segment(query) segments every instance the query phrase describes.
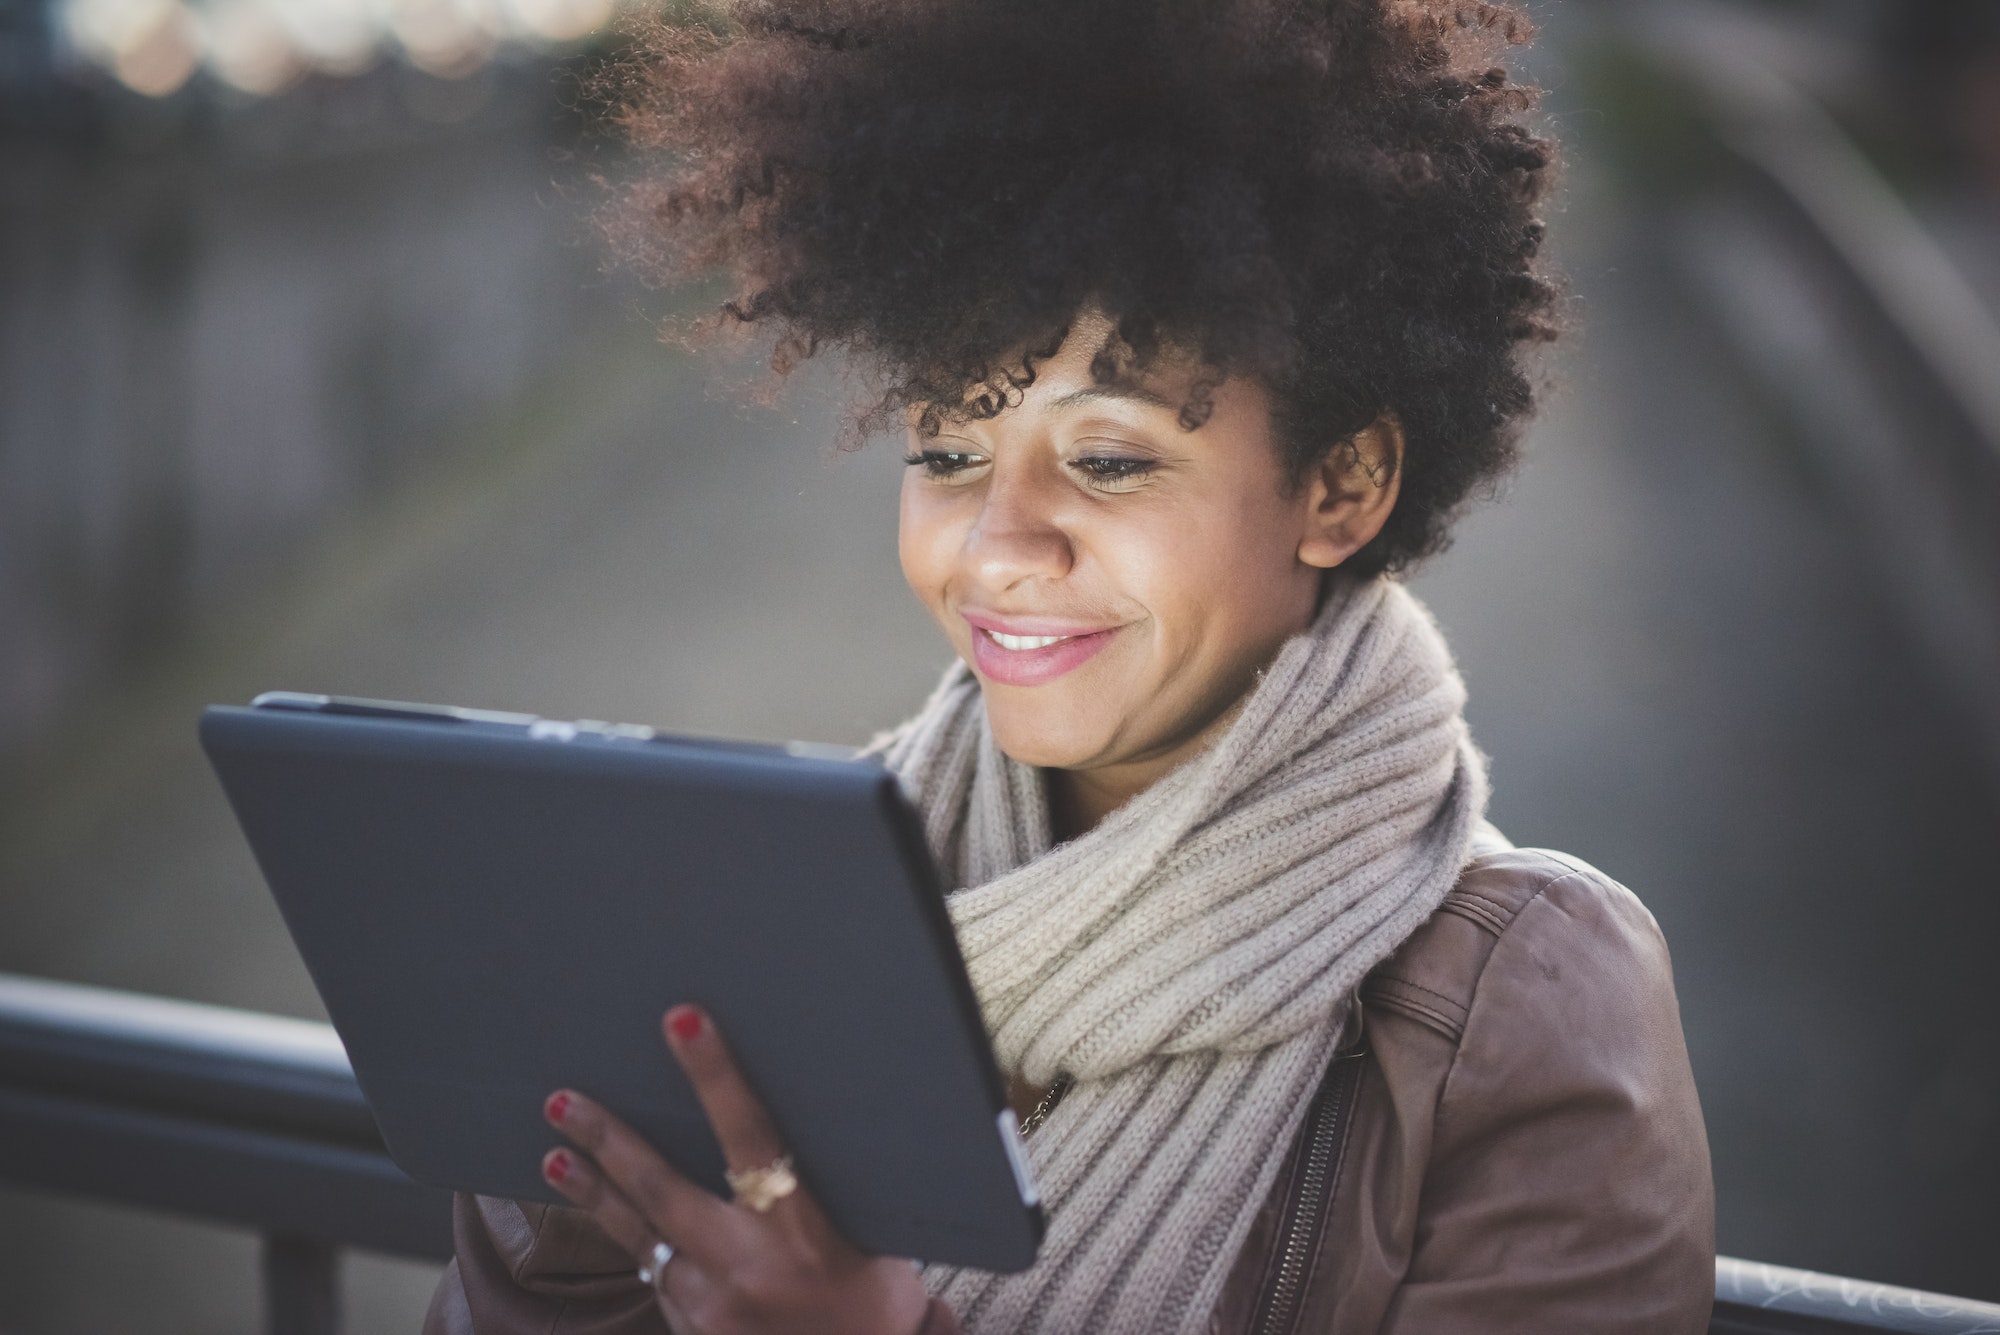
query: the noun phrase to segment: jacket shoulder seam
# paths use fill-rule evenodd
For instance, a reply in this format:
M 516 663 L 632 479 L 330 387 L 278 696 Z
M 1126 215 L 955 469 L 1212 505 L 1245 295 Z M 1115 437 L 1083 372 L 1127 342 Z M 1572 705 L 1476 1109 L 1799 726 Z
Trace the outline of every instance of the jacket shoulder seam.
M 1458 1000 L 1448 994 L 1394 974 L 1381 976 L 1376 982 L 1378 987 L 1393 985 L 1399 988 L 1406 988 L 1444 1002 L 1447 1007 L 1456 1010 L 1462 1010 L 1463 1006 Z
M 1499 945 L 1500 935 L 1495 936 L 1495 951 L 1489 951 L 1473 978 L 1465 1006 L 1465 1021 L 1454 1040 L 1451 1060 L 1437 1089 L 1437 1103 L 1433 1111 L 1433 1120 L 1455 1078 L 1463 1050 L 1462 1041 L 1465 1028 L 1469 1025 L 1486 972 Z M 1565 869 L 1559 874 L 1553 874 L 1535 884 L 1533 892 L 1524 899 L 1509 921 L 1509 928 L 1537 901 L 1553 888 L 1571 882 L 1591 879 L 1586 870 L 1572 865 L 1566 860 L 1558 860 L 1558 865 Z
M 1476 912 L 1480 909 L 1489 910 L 1499 921 L 1498 930 L 1503 931 L 1539 897 L 1552 887 L 1571 880 L 1603 878 L 1603 874 L 1569 856 L 1553 850 L 1539 849 L 1515 849 L 1508 852 L 1546 860 L 1553 865 L 1540 870 L 1531 877 L 1531 891 L 1516 903 L 1496 897 L 1477 888 L 1455 885 L 1440 905 L 1441 909 L 1457 901 L 1459 908 Z
M 1453 890 L 1439 906 L 1439 911 L 1451 913 L 1466 920 L 1496 936 L 1505 929 L 1513 916 L 1505 906 L 1473 892 Z
M 1370 980 L 1363 993 L 1364 999 L 1434 1029 L 1455 1045 L 1462 1034 L 1465 1016 L 1464 1006 L 1445 994 L 1394 975 L 1381 975 Z M 1443 1006 L 1430 1003 L 1427 998 L 1436 998 Z
M 1363 989 L 1364 998 L 1433 1030 L 1453 1044 L 1453 1065 L 1493 951 L 1488 951 L 1468 980 L 1463 997 L 1417 983 L 1395 968 L 1393 958 L 1367 979 Z M 1494 948 L 1527 908 L 1551 888 L 1586 875 L 1582 870 L 1560 861 L 1558 867 L 1534 882 L 1531 892 L 1515 907 L 1476 892 L 1453 889 L 1439 909 L 1471 922 L 1490 935 Z

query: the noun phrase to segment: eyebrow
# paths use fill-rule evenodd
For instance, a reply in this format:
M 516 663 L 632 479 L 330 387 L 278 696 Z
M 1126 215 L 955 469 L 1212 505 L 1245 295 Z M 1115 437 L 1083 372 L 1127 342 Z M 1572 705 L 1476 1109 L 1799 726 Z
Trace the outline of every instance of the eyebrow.
M 1182 406 L 1139 386 L 1115 384 L 1088 387 L 1070 392 L 1050 402 L 1049 407 L 1053 410 L 1061 410 L 1096 401 L 1129 401 L 1177 413 Z

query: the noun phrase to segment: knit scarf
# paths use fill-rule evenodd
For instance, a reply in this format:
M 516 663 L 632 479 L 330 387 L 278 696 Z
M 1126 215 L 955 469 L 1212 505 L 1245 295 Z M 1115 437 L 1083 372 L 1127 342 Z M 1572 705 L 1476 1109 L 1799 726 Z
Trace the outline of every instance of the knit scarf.
M 1439 906 L 1465 862 L 1488 788 L 1462 717 L 1464 689 L 1440 634 L 1418 601 L 1393 580 L 1334 579 L 1311 628 L 1287 641 L 1215 742 L 1075 840 L 1054 847 L 1041 773 L 1006 757 L 992 740 L 976 678 L 955 665 L 919 715 L 877 744 L 925 820 L 927 837 L 950 884 L 949 911 L 1002 1068 L 1040 1089 L 1064 1073 L 1075 1083 L 1027 1144 L 1049 1219 L 1038 1261 L 1016 1276 L 932 1265 L 925 1278 L 973 1334 L 1201 1332 L 1334 1051 L 1357 984 Z

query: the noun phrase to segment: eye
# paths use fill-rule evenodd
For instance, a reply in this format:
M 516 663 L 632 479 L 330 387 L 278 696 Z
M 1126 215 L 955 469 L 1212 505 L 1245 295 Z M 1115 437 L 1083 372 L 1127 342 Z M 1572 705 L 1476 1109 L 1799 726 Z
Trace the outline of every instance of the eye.
M 985 457 L 971 452 L 925 449 L 904 455 L 905 464 L 912 467 L 922 467 L 928 477 L 934 480 L 947 481 L 958 477 L 967 470 L 986 463 Z
M 1089 486 L 1106 490 L 1122 490 L 1136 484 L 1157 467 L 1156 461 L 1140 457 L 1108 455 L 1090 455 L 1071 460 L 1069 466 L 1079 474 Z

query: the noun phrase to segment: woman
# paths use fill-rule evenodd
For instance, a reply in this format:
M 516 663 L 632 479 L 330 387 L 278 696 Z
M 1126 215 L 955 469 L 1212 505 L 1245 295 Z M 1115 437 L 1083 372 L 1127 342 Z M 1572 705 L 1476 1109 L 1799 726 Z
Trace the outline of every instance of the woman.
M 856 425 L 901 424 L 911 445 L 899 521 L 903 571 L 961 659 L 920 714 L 879 745 L 919 808 L 953 888 L 950 910 L 1049 1205 L 1049 1235 L 1033 1269 L 1006 1277 L 859 1255 L 826 1225 L 712 1021 L 690 1006 L 668 1012 L 663 1033 L 701 1095 L 733 1171 L 734 1201 L 695 1188 L 585 1095 L 554 1093 L 546 1174 L 575 1210 L 461 1199 L 457 1248 L 427 1328 L 489 1332 L 1399 1331 L 1690 1332 L 1705 1328 L 1712 1278 L 1712 1188 L 1664 942 L 1631 894 L 1573 858 L 1512 849 L 1482 818 L 1487 788 L 1448 651 L 1394 573 L 1441 546 L 1460 502 L 1503 472 L 1532 398 L 1520 354 L 1553 334 L 1554 287 L 1536 266 L 1550 148 L 1519 123 L 1532 99 L 1490 60 L 1526 29 L 1507 9 L 1437 0 L 803 0 L 740 6 L 709 29 L 661 29 L 623 74 L 624 124 L 667 157 L 613 215 L 616 236 L 667 280 L 724 268 L 738 284 L 726 318 L 773 334 L 777 369 L 834 346 L 879 378 Z

